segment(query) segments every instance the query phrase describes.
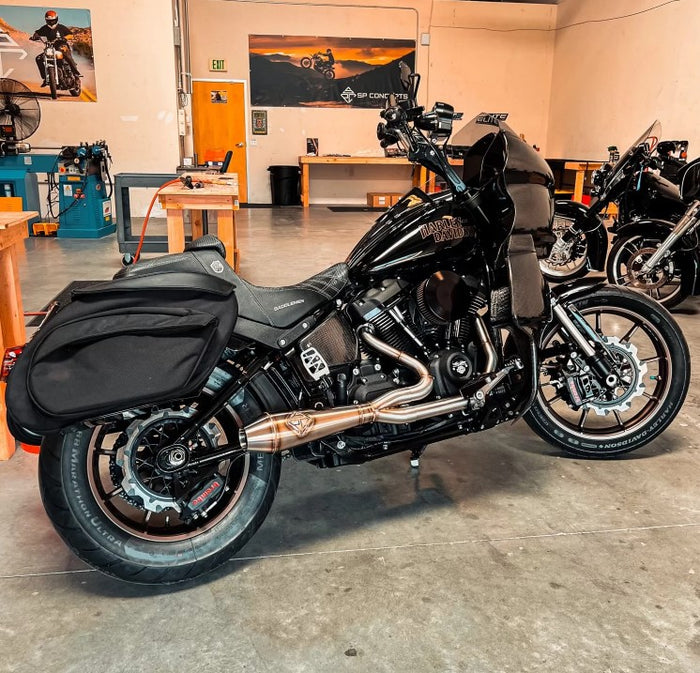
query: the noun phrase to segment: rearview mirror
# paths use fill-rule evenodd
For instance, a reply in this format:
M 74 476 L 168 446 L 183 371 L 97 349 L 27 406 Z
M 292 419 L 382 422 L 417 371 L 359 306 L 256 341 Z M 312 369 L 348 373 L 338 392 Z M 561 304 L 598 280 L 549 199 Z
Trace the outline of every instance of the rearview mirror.
M 409 107 L 417 107 L 417 93 L 420 80 L 420 75 L 412 72 L 410 67 L 402 61 L 399 64 L 401 84 L 408 95 L 408 101 Z
M 405 63 L 402 60 L 399 64 L 400 74 L 400 79 L 403 87 L 405 91 L 409 91 L 411 84 L 411 77 L 412 73 L 410 67 Z

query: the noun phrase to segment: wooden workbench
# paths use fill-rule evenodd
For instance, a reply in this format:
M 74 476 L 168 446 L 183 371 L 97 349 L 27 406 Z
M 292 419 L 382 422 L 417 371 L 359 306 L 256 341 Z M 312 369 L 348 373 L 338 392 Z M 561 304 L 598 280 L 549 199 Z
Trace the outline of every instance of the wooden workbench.
M 228 175 L 224 181 L 228 184 L 206 184 L 200 189 L 189 189 L 180 185 L 173 185 L 162 190 L 159 195 L 161 205 L 166 210 L 167 224 L 168 253 L 183 252 L 185 244 L 185 237 L 183 212 L 188 209 L 191 215 L 192 235 L 193 240 L 203 235 L 202 211 L 217 211 L 218 236 L 226 248 L 226 260 L 237 273 L 240 263 L 240 253 L 237 243 L 235 212 L 239 208 L 237 179 L 233 180 Z M 206 175 L 208 179 L 219 179 L 215 176 Z M 193 179 L 196 183 L 196 175 L 192 174 Z
M 6 348 L 25 344 L 26 336 L 17 261 L 17 251 L 28 234 L 28 221 L 40 215 L 34 211 L 23 211 L 19 212 L 0 212 L 0 360 Z M 8 460 L 15 452 L 15 441 L 9 432 L 6 422 L 5 384 L 0 383 L 0 460 Z
M 576 171 L 575 185 L 572 200 L 578 202 L 582 202 L 584 184 L 585 182 L 586 173 L 595 171 L 599 169 L 603 166 L 602 162 L 567 161 L 564 165 L 565 170 L 571 170 Z
M 309 208 L 310 192 L 310 165 L 319 165 L 354 166 L 381 165 L 410 166 L 412 170 L 412 183 L 414 187 L 422 186 L 427 178 L 427 172 L 425 168 L 413 163 L 402 157 L 356 157 L 318 156 L 299 156 L 299 163 L 301 170 L 301 201 L 304 208 Z

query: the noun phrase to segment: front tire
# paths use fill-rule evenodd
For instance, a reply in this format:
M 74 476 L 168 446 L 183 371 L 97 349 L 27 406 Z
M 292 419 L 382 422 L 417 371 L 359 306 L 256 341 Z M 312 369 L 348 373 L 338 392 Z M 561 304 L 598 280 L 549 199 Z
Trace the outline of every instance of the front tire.
M 564 243 L 563 235 L 574 225 L 573 220 L 555 214 L 552 230 L 557 239 L 547 258 L 540 260 L 540 270 L 547 281 L 551 283 L 564 283 L 585 276 L 589 272 L 588 257 L 588 245 L 585 234 L 581 232 L 574 241 Z
M 263 522 L 273 502 L 280 475 L 280 457 L 272 454 L 245 454 L 245 465 L 231 461 L 223 481 L 227 488 L 207 517 L 197 519 L 193 525 L 177 522 L 175 513 L 168 509 L 154 514 L 154 508 L 143 499 L 127 498 L 118 493 L 122 475 L 114 476 L 112 471 L 120 469 L 108 457 L 115 447 L 125 446 L 118 429 L 77 425 L 43 441 L 39 462 L 39 484 L 44 506 L 56 530 L 70 548 L 84 561 L 102 572 L 126 581 L 144 584 L 171 584 L 193 579 L 221 565 L 242 548 Z M 253 399 L 245 399 L 235 410 L 235 423 L 218 416 L 213 419 L 228 435 L 236 433 L 242 422 L 249 422 L 262 413 Z M 112 445 L 97 444 L 97 438 L 116 436 Z
M 311 68 L 312 64 L 312 59 L 308 57 L 303 57 L 300 63 L 303 68 L 307 69 Z
M 57 99 L 57 90 L 56 73 L 54 68 L 49 68 L 48 73 L 49 85 L 51 97 L 53 100 Z
M 632 234 L 634 235 L 621 237 L 613 245 L 606 266 L 607 281 L 615 285 L 630 287 L 639 290 L 669 309 L 678 305 L 686 299 L 690 292 L 694 278 L 694 271 L 690 269 L 675 255 L 671 255 L 664 263 L 664 268 L 649 276 L 639 274 L 638 269 L 654 252 L 663 241 L 656 235 Z
M 558 323 L 553 322 L 543 332 L 541 347 L 544 356 L 541 363 L 540 385 L 533 405 L 524 417 L 530 428 L 546 441 L 573 455 L 594 458 L 611 458 L 637 449 L 657 438 L 671 423 L 680 410 L 687 394 L 690 380 L 690 357 L 688 347 L 680 329 L 668 311 L 642 294 L 625 289 L 609 287 L 585 296 L 575 297 L 569 302 L 599 334 L 603 334 L 622 359 L 643 364 L 627 392 L 623 391 L 620 398 L 574 409 L 567 397 L 566 389 L 553 382 L 560 372 L 554 359 L 546 357 L 547 350 L 570 342 Z

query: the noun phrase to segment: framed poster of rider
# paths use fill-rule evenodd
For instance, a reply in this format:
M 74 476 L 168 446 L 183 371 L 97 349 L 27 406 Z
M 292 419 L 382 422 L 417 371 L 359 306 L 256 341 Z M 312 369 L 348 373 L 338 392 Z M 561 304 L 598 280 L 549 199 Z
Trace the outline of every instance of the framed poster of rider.
M 415 61 L 415 41 L 396 39 L 259 35 L 249 35 L 251 105 L 271 107 L 383 108 L 390 93 L 394 93 L 400 99 L 406 95 L 400 81 L 398 63 L 403 61 L 413 70 Z
M 0 5 L 0 76 L 20 81 L 39 96 L 48 100 L 90 102 L 97 102 L 91 21 L 90 11 L 86 9 L 40 6 Z

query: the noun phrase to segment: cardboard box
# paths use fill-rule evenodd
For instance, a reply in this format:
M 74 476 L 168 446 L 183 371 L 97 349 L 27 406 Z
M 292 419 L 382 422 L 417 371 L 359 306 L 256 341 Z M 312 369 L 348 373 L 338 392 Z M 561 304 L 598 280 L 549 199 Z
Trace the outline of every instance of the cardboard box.
M 374 208 L 385 207 L 389 207 L 397 202 L 403 195 L 399 193 L 369 192 L 367 195 L 367 205 Z

